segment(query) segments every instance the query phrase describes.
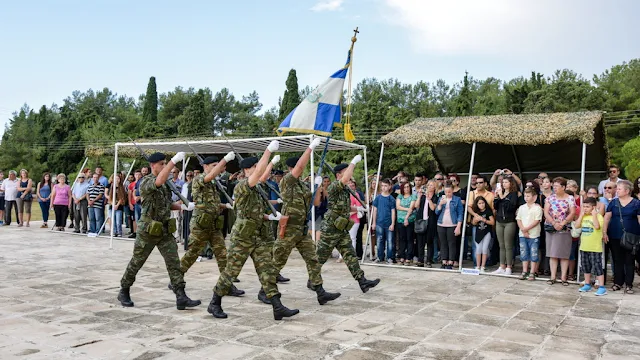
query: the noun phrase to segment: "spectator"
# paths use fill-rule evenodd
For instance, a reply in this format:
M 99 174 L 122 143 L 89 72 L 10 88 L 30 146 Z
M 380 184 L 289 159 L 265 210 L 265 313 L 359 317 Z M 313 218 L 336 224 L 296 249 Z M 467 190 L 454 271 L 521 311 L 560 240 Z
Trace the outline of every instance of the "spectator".
M 586 197 L 582 206 L 580 215 L 576 221 L 581 227 L 581 237 L 580 254 L 582 261 L 581 267 L 585 277 L 584 286 L 579 289 L 580 292 L 587 292 L 591 290 L 591 274 L 595 275 L 600 285 L 596 293 L 597 297 L 608 294 L 604 285 L 604 274 L 602 266 L 603 236 L 602 226 L 604 225 L 604 217 L 596 210 L 597 199 L 593 197 Z
M 100 231 L 105 220 L 103 216 L 104 212 L 103 205 L 104 204 L 105 188 L 99 181 L 99 175 L 94 173 L 92 181 L 87 190 L 88 195 L 89 227 L 89 233 L 97 234 Z
M 606 205 L 605 207 L 604 203 L 600 202 L 598 196 L 598 190 L 596 186 L 592 186 L 588 187 L 585 195 L 586 195 L 585 199 L 588 198 L 592 198 L 596 199 L 596 209 L 599 214 L 603 216 L 604 216 L 606 209 Z M 603 223 L 601 223 L 601 226 L 603 226 Z
M 115 202 L 114 202 L 112 193 L 109 197 L 111 202 L 114 207 L 113 211 L 114 213 L 114 218 L 112 222 L 112 232 L 115 237 L 119 237 L 123 235 L 122 231 L 123 213 L 124 208 L 126 204 L 125 202 L 126 197 L 123 183 L 124 177 L 120 174 L 116 174 L 111 178 L 112 186 L 115 184 Z M 114 189 L 111 186 L 109 189 L 110 190 Z
M 436 193 L 439 199 L 443 194 L 444 192 L 444 185 L 445 179 L 444 175 L 440 172 L 437 172 L 435 176 L 434 175 L 434 179 L 436 183 Z
M 494 210 L 493 206 L 494 202 L 494 194 L 487 189 L 488 184 L 487 179 L 483 176 L 479 176 L 476 180 L 476 189 L 470 192 L 469 195 L 468 215 L 468 223 L 472 223 L 473 219 L 476 215 L 474 208 L 475 200 L 478 197 L 483 197 L 489 208 L 492 212 Z M 478 267 L 477 258 L 478 258 L 476 252 L 478 242 L 476 240 L 477 238 L 475 232 L 478 228 L 474 225 L 471 230 L 472 246 L 472 258 L 474 263 L 474 267 Z M 491 242 L 487 245 L 487 246 L 491 246 Z M 486 254 L 487 258 L 491 254 Z M 495 227 L 495 224 L 491 225 Z
M 69 210 L 71 205 L 72 197 L 70 186 L 66 184 L 66 174 L 60 173 L 57 177 L 58 182 L 53 188 L 51 197 L 53 201 L 51 206 L 54 210 L 56 218 L 55 226 L 58 231 L 64 231 Z
M 9 226 L 12 220 L 11 213 L 12 208 L 15 208 L 16 220 L 19 222 L 18 208 L 16 202 L 17 195 L 18 191 L 18 187 L 19 183 L 16 177 L 16 172 L 10 169 L 8 178 L 3 181 L 1 190 L 4 192 L 5 198 L 5 219 L 4 226 Z
M 360 224 L 360 219 L 364 213 L 364 209 L 361 204 L 362 200 L 358 194 L 356 193 L 356 197 L 350 194 L 350 220 L 354 222 L 353 226 L 349 229 L 349 233 L 354 250 L 354 252 L 357 246 L 356 244 L 357 240 L 357 232 L 359 228 Z M 351 179 L 348 184 L 349 188 L 355 192 L 356 192 L 356 186 L 355 180 Z M 342 258 L 340 255 L 340 259 Z
M 412 193 L 412 187 L 410 183 L 406 182 L 400 188 L 401 192 L 396 199 L 396 208 L 398 229 L 399 243 L 398 255 L 400 264 L 409 265 L 411 264 L 413 258 L 414 238 L 414 229 L 415 215 L 414 211 L 416 204 L 417 196 Z
M 626 180 L 620 180 L 617 184 L 617 199 L 612 200 L 607 208 L 604 219 L 604 241 L 610 243 L 613 256 L 614 284 L 611 291 L 619 291 L 625 285 L 625 293 L 629 294 L 633 294 L 634 265 L 635 257 L 631 251 L 621 246 L 620 241 L 624 232 L 640 235 L 640 200 L 636 199 L 631 196 L 633 184 Z
M 492 228 L 495 224 L 495 219 L 494 214 L 489 205 L 489 202 L 482 196 L 475 197 L 472 207 L 474 214 L 472 222 L 473 228 L 473 241 L 477 244 L 475 247 L 475 265 L 476 263 L 475 269 L 485 273 L 486 262 L 489 254 L 492 237 Z
M 577 261 L 579 254 L 579 243 L 580 237 L 572 237 L 572 245 L 571 252 L 569 260 L 568 277 L 567 276 L 568 281 L 575 281 L 575 274 L 577 270 Z M 576 181 L 572 180 L 567 180 L 567 188 L 566 192 L 573 197 L 576 204 L 576 208 L 574 216 L 571 220 L 572 222 L 578 218 L 581 210 L 581 198 L 578 191 L 578 186 Z
M 437 217 L 435 210 L 438 199 L 436 195 L 436 182 L 432 180 L 427 182 L 426 188 L 420 188 L 418 192 L 418 202 L 419 204 L 416 221 L 419 219 L 427 221 L 427 225 L 426 232 L 417 234 L 417 240 L 416 240 L 418 252 L 417 253 L 418 260 L 417 267 L 423 267 L 425 262 L 428 269 L 431 268 L 434 255 L 434 251 L 437 229 Z M 425 246 L 427 249 L 426 259 L 425 256 Z
M 315 214 L 316 241 L 320 238 L 321 234 L 320 230 L 320 225 L 323 220 L 328 208 L 328 188 L 331 182 L 328 176 L 323 177 L 322 185 L 317 190 L 320 194 L 320 205 L 315 207 Z M 311 232 L 311 225 L 308 226 Z
M 52 183 L 51 176 L 49 172 L 45 172 L 42 177 L 41 181 L 37 185 L 37 189 L 36 193 L 41 210 L 42 214 L 43 222 L 41 228 L 48 228 L 48 224 L 49 211 L 51 203 Z
M 392 193 L 398 193 L 400 190 L 400 184 L 408 181 L 408 177 L 406 172 L 402 171 L 399 171 L 396 176 L 391 179 L 395 182 L 395 183 L 392 188 Z
M 608 171 L 608 175 L 609 177 L 607 179 L 603 180 L 599 183 L 598 188 L 599 193 L 604 195 L 605 191 L 605 186 L 610 182 L 612 182 L 616 184 L 620 181 L 623 180 L 619 178 L 620 172 L 620 168 L 616 165 L 613 164 L 609 166 Z
M 377 258 L 376 262 L 380 263 L 385 260 L 385 248 L 386 250 L 386 260 L 389 265 L 395 262 L 394 235 L 394 231 L 396 218 L 395 199 L 391 196 L 390 191 L 392 187 L 391 180 L 386 179 L 381 182 L 381 194 L 377 195 L 373 202 L 372 223 L 372 230 L 376 231 L 377 247 Z
M 617 197 L 616 193 L 617 191 L 617 182 L 607 182 L 604 188 L 604 192 L 600 198 L 599 197 L 599 202 L 604 205 L 606 214 L 606 209 L 611 201 Z M 605 282 L 606 280 L 606 274 L 607 266 L 609 263 L 610 255 L 611 253 L 611 258 L 613 257 L 612 253 L 611 244 L 610 242 L 605 242 L 604 255 L 605 260 L 604 264 L 605 276 Z M 612 271 L 615 271 L 615 264 L 611 260 L 611 267 Z
M 190 235 L 190 231 L 189 227 L 193 212 L 193 211 L 182 210 L 183 215 L 182 230 L 182 235 L 184 240 L 184 247 L 187 251 L 189 243 L 188 240 Z M 192 171 L 188 171 L 186 175 L 186 182 L 182 189 L 181 195 L 185 198 L 191 202 L 193 202 L 192 191 L 192 182 L 194 175 Z
M 28 176 L 28 171 L 25 169 L 20 169 L 20 178 L 17 189 L 18 191 L 16 201 L 18 209 L 19 223 L 19 227 L 26 225 L 26 227 L 30 227 L 31 211 L 31 207 L 33 198 L 32 191 L 33 186 L 32 181 Z M 27 216 L 26 223 L 25 225 L 24 216 L 25 212 Z
M 522 182 L 520 178 L 516 175 L 512 173 L 510 169 L 497 169 L 492 176 L 490 180 L 490 186 L 497 192 L 500 188 L 502 184 L 502 180 L 507 177 L 512 177 L 517 185 L 514 189 L 517 192 L 520 187 L 522 186 Z
M 360 211 L 358 212 L 359 220 L 359 226 L 356 232 L 356 240 L 355 244 L 356 256 L 360 261 L 364 255 L 363 246 L 363 233 L 365 226 L 367 224 L 367 214 L 366 210 L 363 205 L 365 205 L 367 201 L 364 201 L 366 198 L 364 193 L 357 188 L 357 183 L 354 182 L 354 191 L 358 196 L 359 199 L 361 199 L 361 205 L 359 202 Z
M 134 180 L 129 183 L 127 195 L 128 199 L 128 205 L 131 216 L 131 234 L 127 237 L 131 238 L 135 238 L 137 230 L 137 221 L 139 217 L 137 208 L 138 208 L 137 204 L 136 187 L 137 182 L 142 178 L 141 170 L 136 170 L 134 173 Z
M 520 259 L 523 265 L 523 271 L 520 280 L 535 280 L 536 276 L 539 259 L 539 250 L 540 224 L 542 220 L 543 210 L 541 206 L 536 203 L 538 194 L 535 188 L 533 186 L 525 188 L 524 197 L 525 203 L 519 207 L 516 218 L 519 229 L 520 255 Z M 531 267 L 529 270 L 529 263 L 531 263 Z
M 438 216 L 438 237 L 440 244 L 440 250 L 442 265 L 442 269 L 453 269 L 456 252 L 456 239 L 461 233 L 461 229 L 463 218 L 463 206 L 460 198 L 453 195 L 453 188 L 451 184 L 447 183 L 444 188 L 444 194 L 440 199 L 436 208 L 435 212 Z
M 425 185 L 425 178 L 423 175 L 419 174 L 414 177 L 414 185 L 412 189 L 412 194 L 417 195 L 417 194 L 421 187 Z
M 568 286 L 567 275 L 572 244 L 572 240 L 568 225 L 574 217 L 576 205 L 573 197 L 566 193 L 567 180 L 561 177 L 558 177 L 553 180 L 553 185 L 554 193 L 546 199 L 544 211 L 545 219 L 546 243 L 546 254 L 549 259 L 550 265 L 550 272 L 551 278 L 546 282 L 551 285 L 556 283 L 558 263 L 560 260 L 561 272 L 561 281 L 564 286 Z
M 88 200 L 88 195 L 87 191 L 89 186 L 89 183 L 85 181 L 85 173 L 80 173 L 72 190 L 72 199 L 73 197 L 72 210 L 74 213 L 75 226 L 74 227 L 74 233 L 87 233 Z
M 460 177 L 455 173 L 451 173 L 448 175 L 448 179 L 452 186 L 453 190 L 453 195 L 459 197 L 464 205 L 466 202 L 466 192 L 463 194 L 462 188 L 460 188 Z
M 4 173 L 1 169 L 0 172 L 0 226 L 4 225 L 4 219 L 5 199 L 4 192 L 2 186 L 2 184 L 4 180 Z
M 498 240 L 500 250 L 499 254 L 500 262 L 500 267 L 493 273 L 510 275 L 512 274 L 513 258 L 513 249 L 517 227 L 516 218 L 516 211 L 518 208 L 519 197 L 516 182 L 513 176 L 505 175 L 502 181 L 500 189 L 496 191 L 496 195 L 494 199 L 494 208 L 496 212 L 496 236 Z

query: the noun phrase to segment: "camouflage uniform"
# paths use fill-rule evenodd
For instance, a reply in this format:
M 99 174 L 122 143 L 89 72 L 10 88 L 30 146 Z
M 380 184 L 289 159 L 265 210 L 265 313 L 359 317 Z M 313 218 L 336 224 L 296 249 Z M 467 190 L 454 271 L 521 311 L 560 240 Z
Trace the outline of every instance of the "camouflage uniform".
M 204 180 L 205 174 L 201 174 L 192 181 L 192 194 L 195 205 L 196 204 L 190 224 L 189 248 L 181 260 L 181 270 L 184 274 L 193 265 L 197 258 L 208 243 L 214 253 L 220 273 L 225 270 L 227 259 L 227 253 L 221 224 L 219 220 L 220 214 L 220 206 L 221 202 L 218 190 L 213 181 L 206 184 Z
M 243 179 L 235 186 L 234 193 L 235 202 L 234 207 L 237 218 L 232 229 L 226 267 L 220 276 L 214 289 L 215 295 L 222 296 L 229 294 L 232 286 L 232 280 L 238 276 L 247 258 L 251 256 L 262 287 L 265 291 L 267 298 L 271 298 L 279 294 L 276 282 L 276 273 L 272 258 L 272 243 L 267 235 L 271 234 L 269 222 L 264 220 L 264 212 L 265 204 L 255 187 L 250 187 L 247 179 Z
M 348 231 L 350 227 L 340 230 L 335 226 L 335 222 L 336 218 L 341 217 L 348 220 L 350 215 L 350 195 L 344 184 L 336 180 L 328 188 L 328 210 L 326 213 L 320 229 L 322 234 L 318 242 L 317 249 L 318 261 L 323 265 L 331 255 L 334 247 L 339 251 L 343 259 L 354 279 L 359 280 L 364 276 L 364 272 L 360 268 Z
M 184 289 L 185 284 L 180 266 L 180 260 L 178 254 L 178 248 L 173 233 L 169 228 L 171 217 L 172 192 L 166 184 L 156 188 L 156 176 L 150 174 L 143 178 L 139 187 L 142 203 L 141 217 L 138 222 L 138 228 L 132 257 L 121 280 L 121 288 L 131 288 L 137 274 L 155 247 L 157 247 L 164 259 L 169 275 L 171 283 L 174 289 Z M 148 231 L 152 221 L 162 222 L 162 234 L 158 236 L 149 235 Z
M 307 215 L 310 209 L 312 195 L 308 187 L 305 187 L 304 183 L 290 173 L 285 175 L 281 181 L 281 194 L 283 198 L 283 211 L 281 215 L 289 217 L 284 237 L 278 236 L 273 249 L 273 256 L 276 269 L 278 273 L 284 267 L 293 248 L 297 248 L 299 252 L 305 261 L 310 281 L 313 286 L 322 285 L 323 282 L 320 274 L 321 268 L 316 252 L 315 244 L 308 233 L 306 223 Z

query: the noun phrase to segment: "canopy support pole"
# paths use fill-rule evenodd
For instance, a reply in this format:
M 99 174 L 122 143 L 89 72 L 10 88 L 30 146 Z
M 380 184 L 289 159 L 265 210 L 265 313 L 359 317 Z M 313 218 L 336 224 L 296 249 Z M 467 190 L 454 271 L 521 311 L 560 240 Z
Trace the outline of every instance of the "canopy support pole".
M 314 194 L 315 186 L 314 162 L 314 151 L 311 151 L 310 158 L 310 190 L 312 194 Z M 317 240 L 316 237 L 315 210 L 315 206 L 311 206 L 311 222 L 312 238 L 315 244 Z M 314 138 L 312 134 L 309 139 L 311 143 Z M 315 197 L 311 199 L 312 205 L 315 200 Z
M 366 146 L 363 150 L 364 158 L 364 172 L 365 194 L 365 199 L 361 199 L 365 207 L 366 211 L 365 213 L 368 220 L 370 217 L 370 209 L 369 202 L 370 204 L 369 195 L 368 172 L 367 155 L 367 151 Z M 363 246 L 362 251 L 362 259 L 366 258 L 367 248 Z
M 471 176 L 469 176 L 468 179 L 466 198 L 464 208 L 464 212 L 462 224 L 461 238 L 459 260 L 459 267 L 458 271 L 462 272 L 462 264 L 464 252 L 464 243 L 466 240 L 466 224 L 465 224 L 468 214 L 469 195 L 471 190 Z M 476 144 L 475 141 L 472 145 L 472 149 L 470 163 L 469 174 L 472 174 L 474 165 L 476 149 Z M 474 241 L 474 239 L 471 240 Z
M 114 165 L 113 178 L 112 191 L 113 199 L 112 197 L 111 218 L 110 225 L 111 229 L 110 234 L 110 245 L 109 250 L 113 249 L 113 238 L 115 227 L 115 206 L 112 205 L 116 203 L 116 175 L 118 167 L 118 146 L 116 143 L 114 154 Z M 106 224 L 106 218 L 105 221 Z M 105 205 L 106 207 L 106 202 Z
M 518 175 L 519 176 L 522 181 L 523 179 L 523 175 L 519 160 L 517 155 L 516 150 L 514 145 L 511 145 L 512 152 L 513 154 L 517 169 Z
M 375 182 L 375 186 L 374 190 L 373 199 L 377 196 L 377 191 L 379 186 L 379 182 L 382 163 L 384 152 L 384 143 L 381 143 L 381 147 L 378 166 L 377 171 Z M 369 214 L 367 230 L 367 236 L 365 244 L 363 248 L 363 255 L 361 263 L 364 263 L 366 257 L 364 255 L 366 249 L 368 249 L 371 238 L 371 227 L 373 219 L 372 210 Z M 372 249 L 370 256 L 370 260 L 373 260 L 374 255 Z M 366 173 L 365 176 L 369 176 Z M 367 201 L 368 203 L 368 198 Z
M 580 191 L 584 190 L 585 178 L 586 162 L 587 144 L 583 142 L 582 146 L 581 171 L 580 187 L 579 191 Z M 576 279 L 579 283 L 580 276 L 581 264 L 581 257 L 578 252 L 577 259 L 577 266 Z M 600 286 L 604 286 L 604 284 L 599 284 Z M 606 272 L 606 269 L 603 270 Z M 576 225 L 580 226 L 580 224 Z

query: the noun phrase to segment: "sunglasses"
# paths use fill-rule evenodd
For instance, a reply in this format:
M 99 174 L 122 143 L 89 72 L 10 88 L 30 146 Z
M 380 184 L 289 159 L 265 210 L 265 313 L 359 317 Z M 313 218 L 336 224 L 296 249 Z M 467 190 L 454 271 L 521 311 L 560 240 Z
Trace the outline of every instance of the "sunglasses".
M 436 181 L 442 181 L 445 179 L 443 178 L 435 178 Z
M 610 173 L 618 172 L 618 170 L 614 169 L 612 170 L 607 171 Z
M 605 189 L 613 189 L 616 187 L 605 187 Z
M 476 181 L 476 184 L 484 184 L 484 181 Z

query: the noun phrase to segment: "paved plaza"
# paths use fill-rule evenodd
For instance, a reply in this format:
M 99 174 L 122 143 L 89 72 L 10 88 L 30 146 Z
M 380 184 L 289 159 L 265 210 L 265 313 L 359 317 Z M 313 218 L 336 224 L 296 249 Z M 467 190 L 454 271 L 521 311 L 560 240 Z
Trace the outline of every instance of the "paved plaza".
M 299 254 L 295 251 L 282 273 L 292 281 L 279 286 L 284 305 L 301 310 L 299 316 L 274 322 L 271 307 L 257 301 L 259 285 L 251 260 L 246 263 L 237 285 L 248 293 L 242 298 L 224 297 L 223 305 L 229 319 L 214 319 L 206 311 L 218 273 L 215 260 L 197 262 L 186 275 L 187 295 L 204 303 L 188 311 L 176 311 L 174 294 L 167 289 L 168 277 L 161 257 L 156 249 L 140 273 L 131 292 L 135 308 L 123 308 L 116 299 L 120 279 L 131 254 L 133 241 L 114 240 L 114 249 L 109 251 L 109 239 L 84 237 L 38 229 L 39 223 L 29 228 L 1 227 L 0 235 L 0 359 L 246 359 L 263 360 L 338 359 L 342 360 L 443 359 L 640 359 L 640 295 L 623 295 L 619 292 L 598 298 L 591 293 L 579 295 L 577 286 L 547 285 L 544 281 L 527 282 L 505 277 L 464 275 L 450 273 L 371 266 L 363 267 L 368 278 L 381 277 L 381 284 L 364 295 L 349 274 L 346 266 L 332 259 L 322 268 L 327 291 L 340 290 L 342 298 L 323 306 L 317 305 L 314 293 L 306 288 L 306 270 Z

